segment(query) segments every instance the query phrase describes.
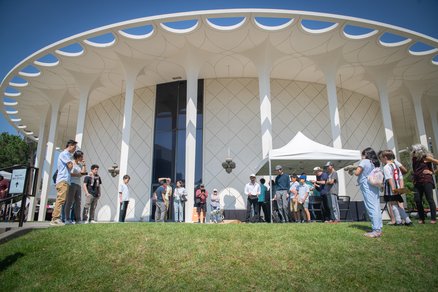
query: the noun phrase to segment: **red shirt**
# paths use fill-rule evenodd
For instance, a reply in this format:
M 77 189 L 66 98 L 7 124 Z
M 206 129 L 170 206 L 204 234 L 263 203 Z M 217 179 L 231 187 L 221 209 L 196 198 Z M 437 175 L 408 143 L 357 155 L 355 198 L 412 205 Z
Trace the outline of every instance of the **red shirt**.
M 7 196 L 6 188 L 7 190 L 9 186 L 9 181 L 8 179 L 4 179 L 0 181 L 0 199 L 6 198 Z
M 196 191 L 196 195 L 195 193 L 196 197 L 197 197 L 201 199 L 201 203 L 206 203 L 206 200 L 208 196 L 208 192 L 204 189 L 205 190 L 205 194 L 202 194 L 201 189 L 199 189 Z
M 413 169 L 413 176 L 414 182 L 415 184 L 419 184 L 434 183 L 433 180 L 432 174 L 424 174 L 423 171 L 427 169 L 428 170 L 432 171 L 432 163 L 430 162 L 425 162 L 424 159 L 418 159 L 414 156 L 412 161 Z

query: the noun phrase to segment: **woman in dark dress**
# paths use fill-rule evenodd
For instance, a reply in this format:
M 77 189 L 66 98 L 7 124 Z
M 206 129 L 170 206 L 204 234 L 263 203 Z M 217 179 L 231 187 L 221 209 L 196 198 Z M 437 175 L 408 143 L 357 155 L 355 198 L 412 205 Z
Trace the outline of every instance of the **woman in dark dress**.
M 425 213 L 422 202 L 423 200 L 423 195 L 425 195 L 430 208 L 431 215 L 431 219 L 430 223 L 435 225 L 436 221 L 436 207 L 435 203 L 433 199 L 433 190 L 435 187 L 433 176 L 434 171 L 433 164 L 438 165 L 438 160 L 434 158 L 427 150 L 425 146 L 420 144 L 412 145 L 412 150 L 411 154 L 412 158 L 413 176 L 415 196 L 415 201 L 417 208 L 419 216 L 419 224 L 425 224 Z

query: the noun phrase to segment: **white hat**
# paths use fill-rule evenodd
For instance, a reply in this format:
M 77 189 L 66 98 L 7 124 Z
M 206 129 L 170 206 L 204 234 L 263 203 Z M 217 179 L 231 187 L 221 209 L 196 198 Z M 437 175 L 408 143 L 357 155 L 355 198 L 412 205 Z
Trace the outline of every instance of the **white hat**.
M 214 190 L 213 188 L 213 192 L 217 192 L 217 191 L 216 187 Z
M 252 177 L 256 177 L 256 175 L 255 174 L 251 174 L 250 177 L 251 178 Z

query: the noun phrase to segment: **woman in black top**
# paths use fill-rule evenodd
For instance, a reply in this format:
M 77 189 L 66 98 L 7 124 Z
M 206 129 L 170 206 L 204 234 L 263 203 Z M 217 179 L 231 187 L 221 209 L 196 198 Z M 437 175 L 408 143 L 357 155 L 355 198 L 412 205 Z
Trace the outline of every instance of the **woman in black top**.
M 433 164 L 438 164 L 438 160 L 433 158 L 433 156 L 427 151 L 426 147 L 420 144 L 412 145 L 412 150 L 411 154 L 412 158 L 413 176 L 415 196 L 415 200 L 420 220 L 419 219 L 419 224 L 425 224 L 425 213 L 422 202 L 423 199 L 423 195 L 425 195 L 429 205 L 431 214 L 431 224 L 436 224 L 436 207 L 435 203 L 433 199 L 433 190 L 435 187 L 433 176 L 434 171 Z

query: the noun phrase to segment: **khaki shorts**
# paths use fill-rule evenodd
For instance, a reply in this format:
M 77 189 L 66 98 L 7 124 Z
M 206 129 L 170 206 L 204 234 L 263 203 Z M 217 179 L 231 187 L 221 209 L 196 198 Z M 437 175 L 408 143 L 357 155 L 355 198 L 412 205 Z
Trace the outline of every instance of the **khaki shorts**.
M 297 200 L 293 199 L 291 199 L 290 204 L 290 208 L 292 212 L 297 212 L 298 210 L 298 204 Z

